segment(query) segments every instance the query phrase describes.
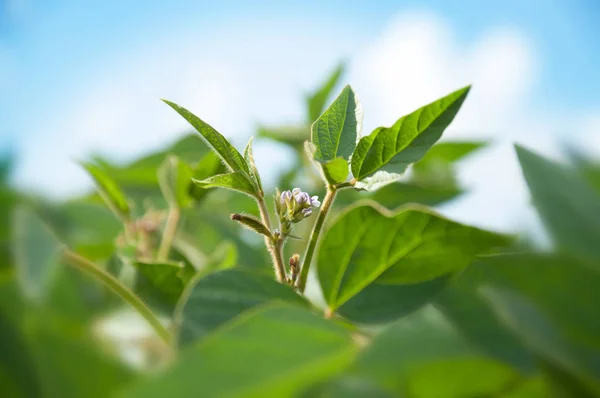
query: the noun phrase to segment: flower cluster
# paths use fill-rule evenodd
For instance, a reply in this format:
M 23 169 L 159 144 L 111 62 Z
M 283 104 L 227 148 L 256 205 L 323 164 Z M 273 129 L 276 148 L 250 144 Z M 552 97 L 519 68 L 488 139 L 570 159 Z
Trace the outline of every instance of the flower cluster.
M 318 208 L 321 204 L 316 196 L 311 197 L 308 193 L 304 192 L 299 188 L 295 188 L 291 191 L 285 191 L 281 193 L 278 192 L 275 198 L 275 204 L 280 223 L 284 234 L 288 234 L 291 230 L 291 225 L 311 216 L 313 208 L 314 207 Z

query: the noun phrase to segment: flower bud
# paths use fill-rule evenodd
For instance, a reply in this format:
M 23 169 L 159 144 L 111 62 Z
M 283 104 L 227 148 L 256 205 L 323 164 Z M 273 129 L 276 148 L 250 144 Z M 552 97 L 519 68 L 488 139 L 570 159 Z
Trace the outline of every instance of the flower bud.
M 251 216 L 240 214 L 234 213 L 236 214 L 231 214 L 230 218 L 235 221 L 239 222 L 243 226 L 260 234 L 264 235 L 268 237 L 272 237 L 272 235 L 268 228 L 259 220 L 256 218 Z
M 287 205 L 292 201 L 292 193 L 288 190 L 289 191 L 284 191 L 281 195 L 280 202 L 282 206 Z

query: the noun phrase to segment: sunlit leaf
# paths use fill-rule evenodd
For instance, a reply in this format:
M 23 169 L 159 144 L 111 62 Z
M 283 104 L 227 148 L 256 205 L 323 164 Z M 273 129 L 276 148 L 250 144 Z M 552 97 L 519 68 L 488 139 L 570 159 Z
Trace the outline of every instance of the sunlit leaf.
M 296 396 L 298 391 L 324 380 L 341 371 L 353 358 L 356 348 L 346 329 L 304 309 L 288 306 L 276 305 L 249 312 L 226 325 L 204 340 L 190 346 L 181 353 L 177 362 L 163 373 L 142 381 L 128 390 L 123 396 L 131 398 L 136 397 L 148 398 L 169 396 L 173 398 L 196 396 L 201 391 L 215 397 L 274 397 L 283 398 Z
M 91 163 L 80 163 L 85 168 L 95 181 L 99 193 L 105 202 L 118 217 L 125 220 L 129 218 L 130 214 L 130 207 L 122 191 L 112 178 L 102 169 L 96 165 Z
M 351 166 L 354 177 L 360 180 L 381 169 L 392 173 L 401 174 L 412 163 L 419 161 L 441 136 L 446 127 L 451 123 L 469 92 L 469 85 L 419 109 L 408 115 L 401 118 L 391 127 L 380 127 L 376 129 L 368 136 L 361 138 L 352 156 Z
M 241 172 L 242 175 L 246 176 L 250 173 L 248 166 L 239 152 L 230 144 L 228 140 L 209 125 L 186 109 L 170 101 L 163 100 L 166 104 L 170 106 L 192 125 L 200 134 L 205 141 L 221 158 L 230 170 L 234 172 Z
M 244 158 L 249 167 L 250 175 L 252 179 L 256 186 L 256 190 L 262 197 L 263 191 L 262 184 L 259 173 L 256 167 L 253 155 L 252 146 L 253 137 L 251 137 L 245 149 L 244 154 Z
M 202 180 L 193 179 L 193 182 L 201 188 L 212 188 L 216 187 L 228 189 L 244 193 L 250 196 L 256 196 L 256 189 L 253 183 L 243 174 L 239 172 L 234 172 L 232 173 L 216 175 Z
M 349 168 L 348 163 L 343 157 L 338 157 L 334 159 L 329 161 L 320 162 L 324 175 L 327 181 L 331 184 L 336 184 L 344 182 L 347 178 L 349 173 Z
M 377 279 L 380 284 L 411 284 L 428 281 L 449 273 L 464 269 L 473 259 L 475 255 L 487 252 L 496 247 L 507 245 L 510 240 L 505 236 L 463 225 L 446 219 L 423 207 L 414 206 L 405 208 L 394 214 L 369 204 L 354 207 L 338 218 L 325 235 L 321 244 L 318 255 L 318 275 L 325 299 L 331 309 L 337 308 Z
M 361 135 L 363 113 L 362 108 L 354 92 L 350 86 L 346 86 L 337 98 L 323 114 L 315 121 L 311 127 L 311 139 L 316 148 L 314 158 L 319 161 L 329 161 L 339 157 L 348 160 L 353 151 L 356 146 L 357 137 Z

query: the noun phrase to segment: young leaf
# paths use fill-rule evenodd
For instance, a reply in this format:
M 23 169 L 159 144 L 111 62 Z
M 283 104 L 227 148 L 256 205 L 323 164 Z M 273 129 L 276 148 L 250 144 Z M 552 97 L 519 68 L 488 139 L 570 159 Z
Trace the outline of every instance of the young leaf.
M 346 86 L 338 97 L 324 113 L 315 121 L 311 127 L 311 139 L 317 148 L 313 158 L 319 161 L 329 161 L 339 157 L 348 160 L 356 145 L 357 136 L 360 136 L 362 125 L 362 108 L 354 92 L 350 86 Z
M 158 175 L 159 185 L 162 192 L 169 205 L 173 207 L 182 208 L 188 207 L 191 203 L 190 191 L 189 187 L 192 183 L 192 171 L 190 167 L 175 156 L 168 156 L 158 170 Z
M 229 169 L 234 172 L 240 172 L 244 175 L 248 175 L 250 172 L 247 164 L 239 152 L 229 143 L 227 139 L 206 123 L 186 109 L 168 100 L 162 100 L 171 107 L 190 123 L 200 134 L 205 141 L 221 158 Z
M 260 196 L 264 195 L 261 181 L 260 176 L 255 164 L 253 156 L 252 147 L 253 137 L 251 137 L 245 149 L 244 154 L 244 158 L 249 167 L 250 175 L 252 179 L 256 186 L 256 190 Z
M 204 155 L 193 170 L 193 179 L 199 180 L 203 180 L 212 176 L 223 173 L 227 170 L 218 156 L 214 152 L 210 151 Z M 209 189 L 199 187 L 198 185 L 192 182 L 189 186 L 189 195 L 197 202 L 201 201 L 206 195 Z
M 179 344 L 185 345 L 202 338 L 212 330 L 247 310 L 269 302 L 278 301 L 304 306 L 308 303 L 290 287 L 277 282 L 270 276 L 243 268 L 235 268 L 215 272 L 197 280 L 194 284 L 189 287 L 178 306 L 178 315 L 180 326 Z
M 587 260 L 599 270 L 600 256 L 600 195 L 576 172 L 533 153 L 516 145 L 517 154 L 534 203 L 543 221 L 557 244 L 563 248 Z
M 14 253 L 17 277 L 25 296 L 32 300 L 39 301 L 43 300 L 46 296 L 60 264 L 61 254 L 63 247 L 54 234 L 42 220 L 32 211 L 24 207 L 17 207 L 14 211 L 12 249 Z
M 278 304 L 267 306 L 239 317 L 204 340 L 189 347 L 178 355 L 178 361 L 167 371 L 141 381 L 122 395 L 128 398 L 142 397 L 147 398 L 167 396 L 171 398 L 194 397 L 198 395 L 216 397 L 293 397 L 308 387 L 326 380 L 342 370 L 353 358 L 357 350 L 348 330 L 305 309 Z
M 320 162 L 324 175 L 327 181 L 331 184 L 336 184 L 344 182 L 347 178 L 349 173 L 349 167 L 348 163 L 343 157 L 338 157 L 332 160 Z
M 331 92 L 338 82 L 345 69 L 345 65 L 343 63 L 338 66 L 319 89 L 312 95 L 307 98 L 309 124 L 310 123 L 314 122 L 322 113 L 325 107 L 326 102 L 329 97 Z
M 510 241 L 507 237 L 450 221 L 421 206 L 407 207 L 395 214 L 391 214 L 384 209 L 370 204 L 356 206 L 342 215 L 330 228 L 323 239 L 318 255 L 318 276 L 326 302 L 334 310 L 376 280 L 382 284 L 411 284 L 428 281 L 446 274 L 464 269 L 473 259 L 475 255 L 485 253 L 496 247 L 507 245 Z
M 403 173 L 410 164 L 419 161 L 440 137 L 447 126 L 451 123 L 469 92 L 469 85 L 419 109 L 401 118 L 391 128 L 381 127 L 376 129 L 368 136 L 361 138 L 352 155 L 352 161 L 351 165 L 353 174 L 357 180 L 361 180 L 375 172 L 381 169 L 398 174 Z
M 255 186 L 254 185 L 247 176 L 240 172 L 234 172 L 232 173 L 216 175 L 203 180 L 199 180 L 193 179 L 192 181 L 201 188 L 208 188 L 219 187 L 238 191 L 253 197 L 257 195 Z
M 402 177 L 401 174 L 391 173 L 381 170 L 372 175 L 361 180 L 360 180 L 355 183 L 354 188 L 359 191 L 366 191 L 373 192 L 378 190 L 398 181 Z
M 99 193 L 108 206 L 120 219 L 127 220 L 130 216 L 130 208 L 125 196 L 114 180 L 99 167 L 93 163 L 85 162 L 80 163 L 92 177 L 96 184 Z

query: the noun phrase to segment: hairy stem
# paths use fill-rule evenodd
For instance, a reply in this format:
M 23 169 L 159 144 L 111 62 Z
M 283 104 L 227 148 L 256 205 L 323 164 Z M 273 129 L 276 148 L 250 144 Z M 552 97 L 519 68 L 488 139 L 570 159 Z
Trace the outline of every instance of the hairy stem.
M 265 243 L 270 254 L 271 255 L 277 280 L 282 283 L 284 283 L 286 279 L 285 274 L 286 276 L 285 269 L 282 254 L 282 243 L 279 243 L 279 239 L 276 244 L 270 238 L 265 236 Z M 271 222 L 265 201 L 262 197 L 256 199 L 258 204 L 259 209 L 262 223 L 272 232 Z
M 176 207 L 170 207 L 166 222 L 160 247 L 158 253 L 157 257 L 159 261 L 163 261 L 167 260 L 177 228 L 177 226 L 180 216 L 180 209 Z
M 319 212 L 311 233 L 309 242 L 304 256 L 299 278 L 297 283 L 297 287 L 300 292 L 304 292 L 311 263 L 319 238 L 322 229 L 330 209 L 334 201 L 338 188 L 330 186 L 324 198 Z
M 163 326 L 155 315 L 137 295 L 130 290 L 117 279 L 113 276 L 87 259 L 69 250 L 63 251 L 63 259 L 70 265 L 84 272 L 89 274 L 113 291 L 136 310 L 140 314 L 144 317 L 163 341 L 169 345 L 171 342 L 171 336 L 167 329 Z

